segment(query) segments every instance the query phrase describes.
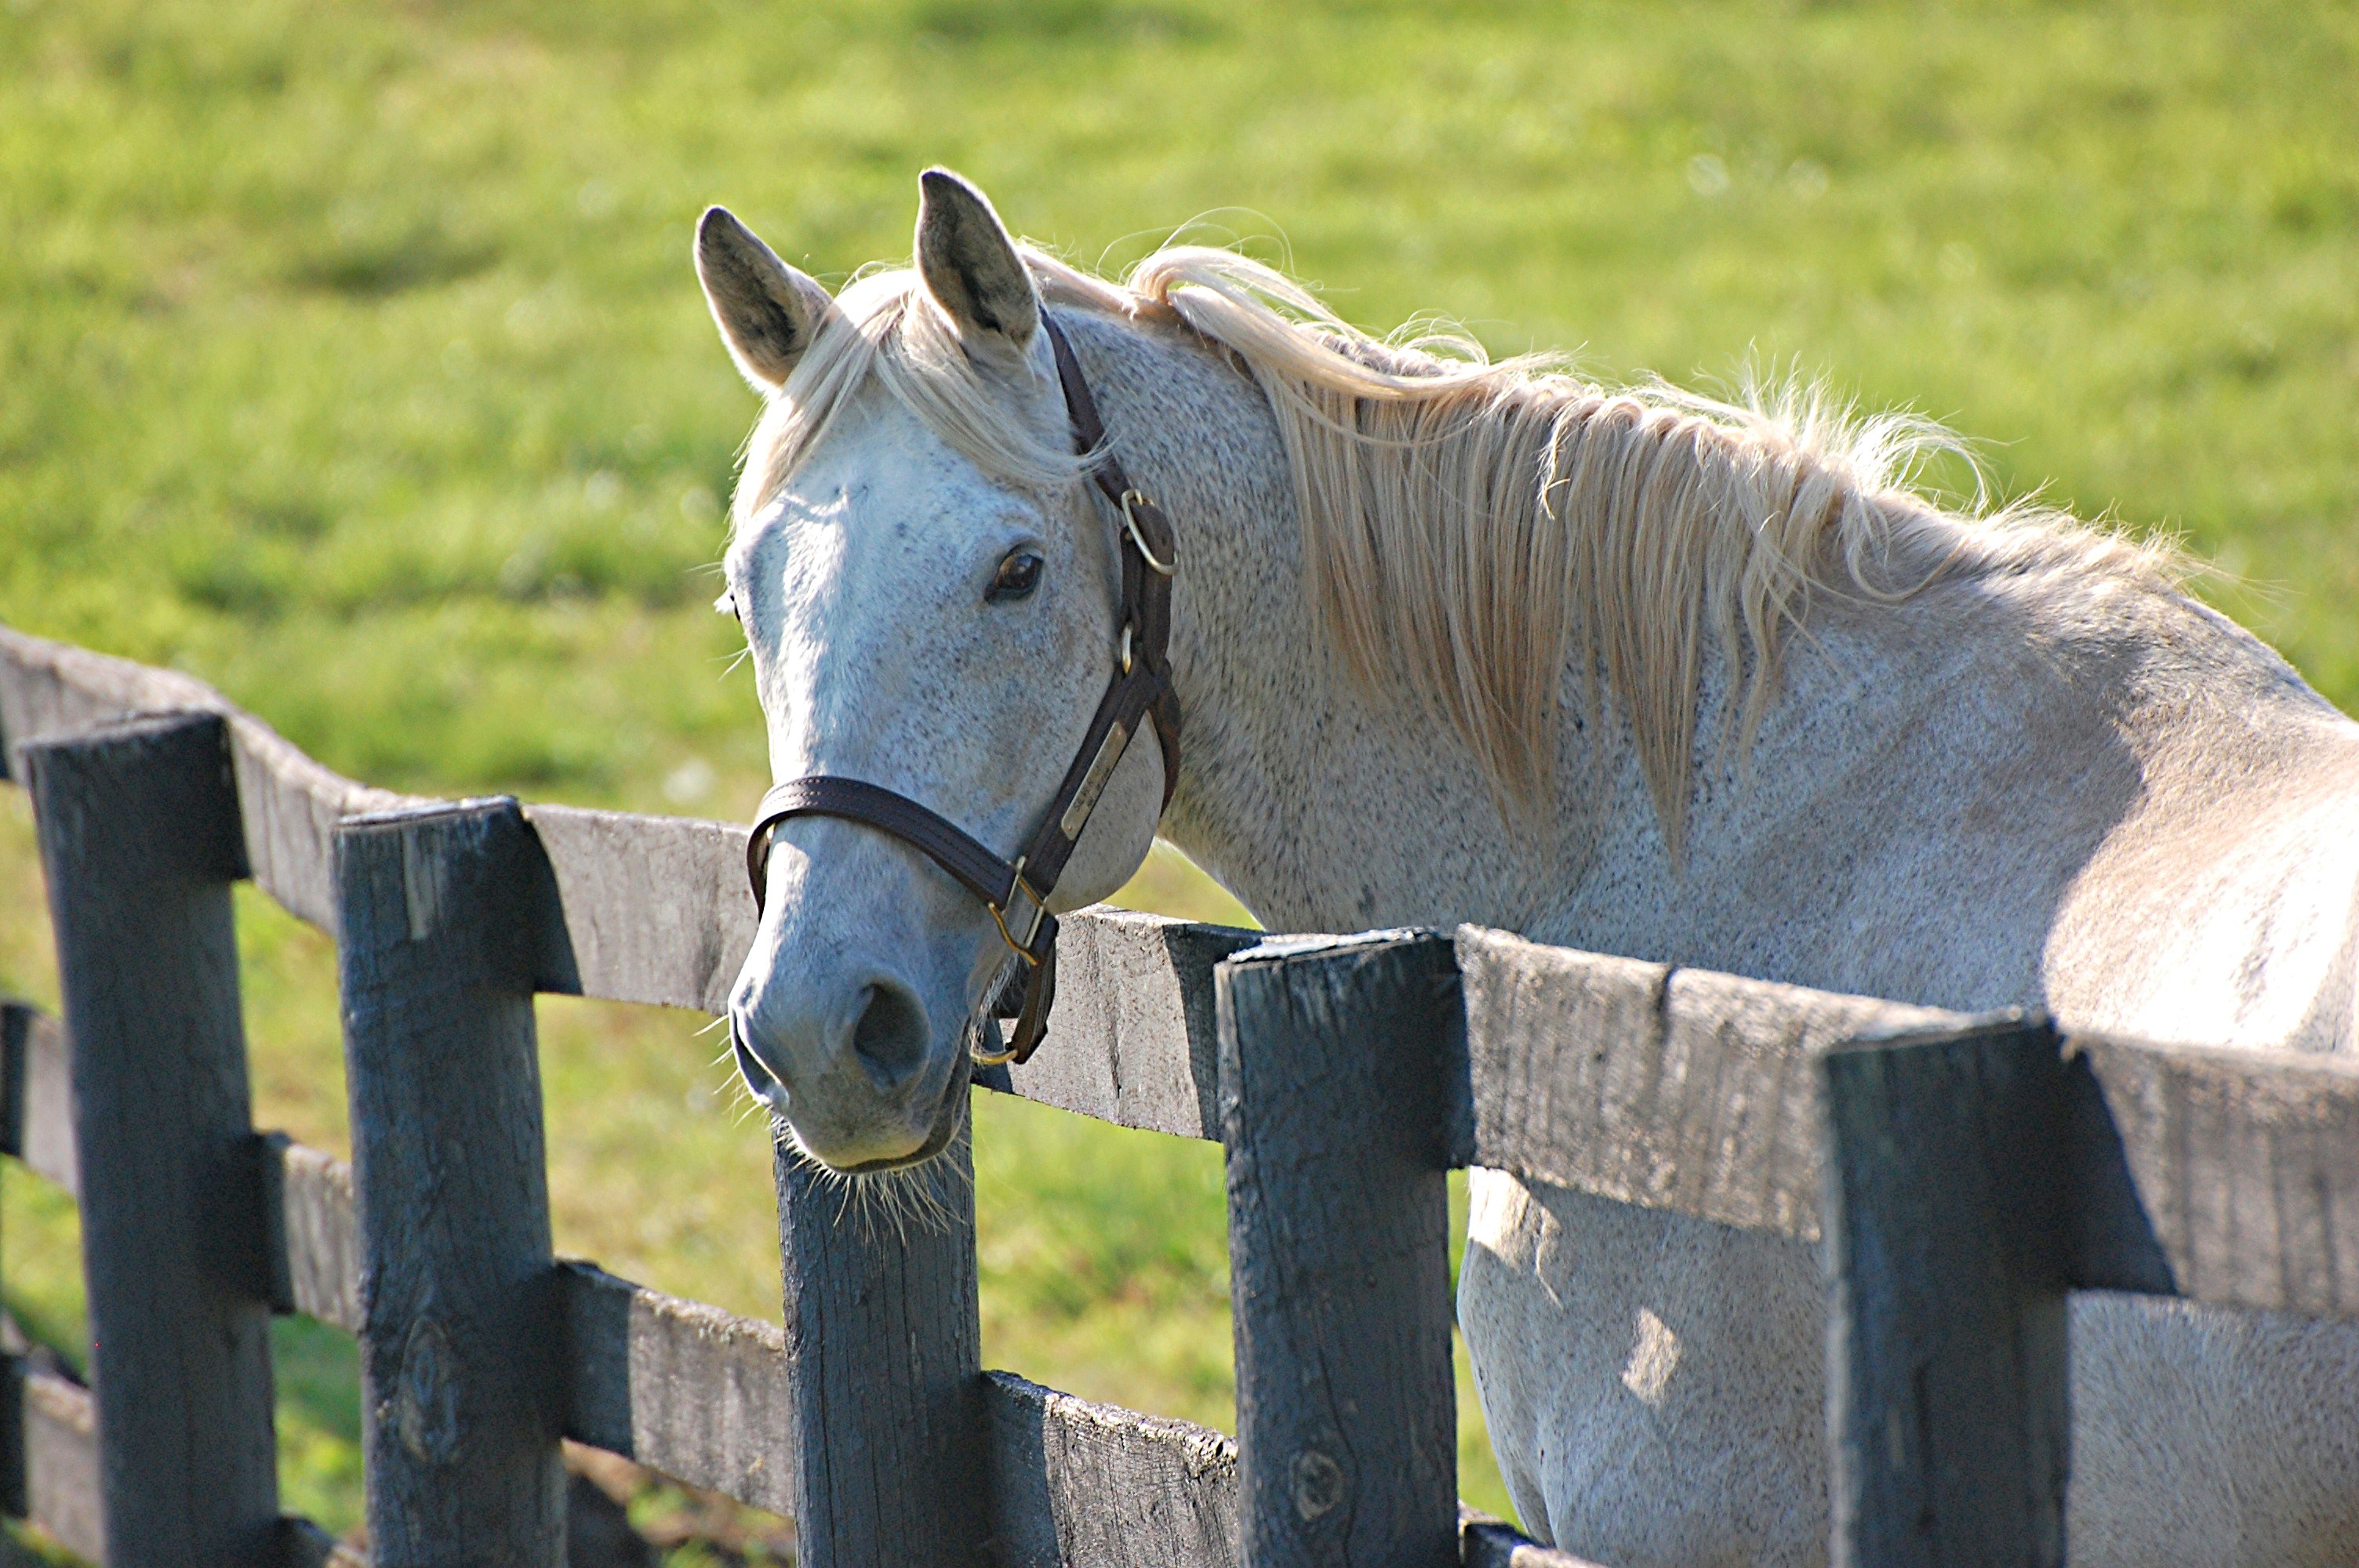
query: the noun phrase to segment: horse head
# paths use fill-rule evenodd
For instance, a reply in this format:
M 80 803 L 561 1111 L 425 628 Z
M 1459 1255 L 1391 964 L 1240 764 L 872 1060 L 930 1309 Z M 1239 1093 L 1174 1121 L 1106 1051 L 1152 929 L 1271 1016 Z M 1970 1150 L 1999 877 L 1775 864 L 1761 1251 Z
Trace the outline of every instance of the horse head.
M 1035 834 L 1089 729 L 1120 648 L 1118 526 L 1084 481 L 1033 276 L 985 198 L 954 175 L 936 169 L 923 177 L 914 269 L 868 275 L 832 297 L 717 207 L 698 226 L 695 265 L 724 344 L 766 405 L 740 481 L 721 605 L 745 626 L 776 779 L 856 779 L 931 810 L 1006 861 Z M 794 815 L 769 829 L 757 934 L 728 1001 L 739 1071 L 805 1152 L 841 1171 L 887 1171 L 929 1160 L 959 1131 L 973 1048 L 999 1044 L 990 1007 L 1021 963 L 990 906 L 904 839 L 842 816 Z M 1136 870 L 1151 844 L 1163 795 L 1163 759 L 1154 744 L 1121 746 L 1048 906 L 1062 911 L 1105 897 Z

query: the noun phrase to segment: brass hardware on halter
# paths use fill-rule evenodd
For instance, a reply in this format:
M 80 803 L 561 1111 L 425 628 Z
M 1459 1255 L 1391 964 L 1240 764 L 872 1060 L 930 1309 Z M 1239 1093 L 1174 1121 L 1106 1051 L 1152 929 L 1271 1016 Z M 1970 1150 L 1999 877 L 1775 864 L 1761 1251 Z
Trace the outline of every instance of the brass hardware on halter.
M 1101 736 L 1095 751 L 1075 755 L 1024 852 L 1011 864 L 955 824 L 905 795 L 857 779 L 815 773 L 776 784 L 765 795 L 746 841 L 747 874 L 758 914 L 766 892 L 767 858 L 772 830 L 788 818 L 815 814 L 857 822 L 898 839 L 932 860 L 988 908 L 1003 939 L 1028 970 L 1006 1051 L 970 1050 L 979 1065 L 1025 1062 L 1041 1041 L 1054 998 L 1057 921 L 1046 907 L 1046 890 L 1053 890 L 1128 741 L 1150 723 L 1164 755 L 1162 806 L 1168 806 L 1178 778 L 1179 709 L 1168 663 L 1170 579 L 1177 563 L 1156 557 L 1137 515 L 1142 508 L 1154 514 L 1154 526 L 1168 539 L 1170 526 L 1152 500 L 1131 483 L 1112 449 L 1082 371 L 1053 314 L 1041 321 L 1055 355 L 1077 456 L 1101 495 L 1115 506 L 1146 571 L 1135 573 L 1124 560 L 1118 675 L 1113 676 L 1085 734 Z M 1020 942 L 1006 915 L 1018 893 L 1033 901 L 1033 915 Z M 989 1003 L 993 1010 L 1006 1004 L 1005 993 Z M 996 1033 L 996 1014 L 981 1022 Z
M 1142 505 L 1154 508 L 1154 501 L 1140 491 L 1134 488 L 1124 491 L 1121 497 L 1121 508 L 1125 529 L 1146 565 L 1158 575 L 1169 579 L 1176 574 L 1176 560 L 1169 563 L 1158 559 L 1150 548 L 1136 518 L 1135 508 Z
M 1128 728 L 1118 720 L 1111 726 L 1071 803 L 1059 820 L 1060 831 L 1070 838 L 1079 838 L 1099 798 L 1123 756 L 1130 737 Z
M 1004 940 L 1010 949 L 1028 966 L 1037 968 L 1040 960 L 1030 949 L 1030 945 L 1038 936 L 1041 922 L 1047 914 L 1044 897 L 1033 890 L 1023 877 L 1024 859 L 1019 857 L 1014 864 L 1014 873 L 1006 905 L 986 903 Z M 1005 917 L 1006 908 L 1012 905 L 1018 892 L 1030 899 L 1034 906 L 1032 921 L 1024 939 L 1019 942 L 1011 933 Z
M 969 1057 L 975 1065 L 987 1067 L 1006 1065 L 1016 1060 L 1020 1053 L 1017 1046 L 1010 1044 L 996 1052 L 987 1052 L 969 1045 Z M 985 1021 L 976 1028 L 988 1028 L 996 1033 L 996 1021 Z
M 1030 949 L 1048 914 L 1044 898 L 1024 878 L 1025 857 L 1018 857 L 1013 867 L 1014 871 L 1006 904 L 984 901 L 1005 943 L 1022 963 L 1038 974 L 1044 960 Z M 976 1066 L 990 1067 L 1021 1061 L 1029 1055 L 1030 1043 L 1020 1037 L 1012 1042 L 1003 1042 L 1003 1049 L 993 1051 L 979 1049 L 980 1031 L 987 1030 L 996 1037 L 997 1021 L 986 1019 L 976 1023 L 977 1033 L 968 1045 L 968 1054 Z M 1023 941 L 1016 940 L 1006 921 L 1006 909 L 1012 905 L 1019 893 L 1033 903 L 1033 916 Z

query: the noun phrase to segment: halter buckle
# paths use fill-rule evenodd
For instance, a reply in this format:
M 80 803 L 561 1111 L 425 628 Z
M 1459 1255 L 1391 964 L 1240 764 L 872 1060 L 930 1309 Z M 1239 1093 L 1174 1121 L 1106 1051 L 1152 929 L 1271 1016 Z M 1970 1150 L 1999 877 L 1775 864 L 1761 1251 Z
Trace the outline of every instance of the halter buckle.
M 1158 576 L 1169 579 L 1176 575 L 1176 560 L 1168 563 L 1158 558 L 1147 544 L 1135 514 L 1136 506 L 1155 507 L 1155 503 L 1140 490 L 1133 488 L 1125 491 L 1121 497 L 1121 508 L 1125 530 L 1145 564 Z
M 1044 897 L 1031 887 L 1023 875 L 1025 861 L 1021 857 L 1015 863 L 1015 872 L 1006 904 L 986 903 L 1006 946 L 1028 966 L 1037 968 L 1041 960 L 1031 949 L 1031 944 L 1037 940 L 1040 926 L 1047 914 Z M 1032 902 L 1032 917 L 1022 941 L 1017 939 L 1007 925 L 1006 912 L 1019 892 Z
M 1001 1065 L 1013 1062 L 1017 1054 L 1017 1048 L 1012 1045 L 1005 1045 L 1003 1049 L 994 1052 L 983 1051 L 971 1044 L 969 1048 L 969 1057 L 975 1065 L 986 1067 Z M 984 1025 L 995 1033 L 997 1026 L 995 1022 L 986 1021 Z

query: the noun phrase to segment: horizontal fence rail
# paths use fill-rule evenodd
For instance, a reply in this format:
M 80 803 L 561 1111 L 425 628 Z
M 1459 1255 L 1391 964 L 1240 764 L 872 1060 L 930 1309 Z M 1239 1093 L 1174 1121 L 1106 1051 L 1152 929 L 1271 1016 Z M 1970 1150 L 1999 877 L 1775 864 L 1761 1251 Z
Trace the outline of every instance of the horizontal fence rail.
M 554 1427 L 693 1484 L 785 1512 L 810 1502 L 794 1395 L 796 1360 L 781 1330 L 638 1288 L 583 1264 L 560 1263 L 552 1279 L 559 1355 Z M 533 899 L 518 917 L 530 989 L 716 1011 L 752 936 L 752 911 L 742 889 L 744 830 L 731 826 L 537 806 L 524 810 Z M 1217 1433 L 1072 1400 L 1002 1373 L 983 1374 L 975 1419 L 988 1442 L 990 1546 L 1002 1562 L 1234 1563 L 1237 1555 L 1236 1446 Z M 440 804 L 365 787 L 332 774 L 196 680 L 0 630 L 0 739 L 15 777 L 26 747 L 153 714 L 213 714 L 237 804 L 243 870 L 286 908 L 345 941 L 336 884 L 340 830 L 350 818 L 438 809 Z M 1078 921 L 1066 938 L 1059 1032 L 1077 1047 L 1056 1059 L 1088 1077 L 1027 1071 L 1033 1098 L 1095 1112 L 1111 1121 L 1201 1136 L 1218 1132 L 1216 1014 L 1212 967 L 1258 935 L 1138 917 Z M 266 1303 L 361 1332 L 367 1328 L 366 1249 L 351 1167 L 276 1134 L 251 1138 L 263 1218 L 256 1278 Z M 9 1055 L 10 1123 L 32 1168 L 79 1191 L 64 1035 L 54 1022 L 19 1012 Z M 35 1487 L 28 1512 L 71 1546 L 101 1556 L 102 1486 L 90 1395 L 66 1379 L 30 1374 L 24 1408 L 47 1400 L 77 1412 L 79 1444 L 36 1444 L 28 1468 L 69 1476 L 71 1488 Z M 284 1520 L 280 1552 L 285 1561 L 325 1561 L 318 1531 Z M 1466 1549 L 1496 1552 L 1498 1527 L 1475 1520 Z
M 1050 1044 L 1028 1064 L 978 1073 L 983 1086 L 1117 1124 L 1228 1142 L 1243 1440 L 1088 1403 L 972 1365 L 973 1231 L 930 1276 L 799 1224 L 787 1167 L 778 1190 L 790 1287 L 787 1325 L 744 1320 L 531 1251 L 520 1252 L 549 1369 L 515 1397 L 527 1455 L 567 1435 L 815 1526 L 836 1497 L 885 1475 L 842 1405 L 864 1377 L 904 1378 L 919 1417 L 973 1435 L 909 1460 L 989 1477 L 971 1533 L 933 1549 L 1018 1563 L 1310 1563 L 1344 1547 L 1319 1521 L 1373 1519 L 1367 1561 L 1574 1565 L 1453 1506 L 1448 1440 L 1447 1301 L 1434 1292 L 1439 1173 L 1468 1164 L 1822 1246 L 1831 1271 L 1831 1424 L 1840 1561 L 2061 1560 L 2062 1357 L 2016 1356 L 1995 1428 L 1973 1369 L 1993 1346 L 2047 1344 L 2066 1289 L 2111 1288 L 2318 1315 L 2359 1316 L 2359 1065 L 2342 1059 L 2059 1036 L 2038 1018 L 1974 1017 L 1558 949 L 1480 929 L 1267 943 L 1260 935 L 1100 910 L 1067 921 Z M 512 823 L 495 896 L 462 901 L 505 954 L 502 986 L 717 1011 L 753 934 L 740 828 L 709 823 L 492 802 L 462 809 Z M 347 946 L 359 933 L 338 854 L 359 836 L 451 820 L 452 806 L 375 791 L 333 775 L 196 681 L 0 630 L 0 734 L 15 777 L 27 747 L 153 712 L 213 714 L 234 795 L 237 869 Z M 395 1448 L 432 1454 L 446 1383 L 419 1307 L 386 1321 L 376 1271 L 408 1266 L 393 1231 L 369 1241 L 370 1187 L 342 1163 L 276 1136 L 245 1133 L 258 1205 L 255 1299 L 400 1345 L 382 1368 Z M 8 1498 L 76 1549 L 101 1554 L 103 1467 L 88 1391 L 16 1358 L 22 1432 Z M 5 1037 L 6 1148 L 80 1194 L 68 1037 L 57 1023 L 12 1009 Z M 1378 1126 L 1422 1128 L 1387 1174 L 1287 1142 L 1345 1087 Z M 1299 1402 L 1351 1386 L 1353 1400 L 1411 1390 L 1383 1429 L 1401 1452 L 1355 1474 Z M 396 854 L 386 940 L 420 941 L 451 883 L 416 846 Z M 1380 1333 L 1407 1381 L 1361 1388 L 1321 1348 L 1350 1332 Z M 1321 1263 L 1298 1246 L 1342 1184 L 1375 1205 Z M 807 1539 L 807 1561 L 853 1561 L 902 1520 L 888 1510 Z M 1350 1048 L 1422 1006 L 1379 1074 Z M 1909 1408 L 1934 1442 L 1892 1464 L 1887 1422 Z M 325 1561 L 318 1533 L 282 1520 L 277 1561 Z M 1353 1270 L 1384 1286 L 1325 1322 Z M 1363 1011 L 1411 974 L 1424 1000 Z M 1973 1136 L 1957 1131 L 1960 1095 L 1985 1107 Z M 1897 1274 L 1866 1266 L 1910 1237 Z M 1318 1181 L 1277 1181 L 1298 1153 Z M 826 1360 L 849 1380 L 816 1398 Z
M 683 1482 L 780 1512 L 791 1509 L 793 1473 L 781 1436 L 793 1431 L 786 1349 L 781 1327 L 647 1289 L 579 1260 L 560 1261 L 554 1281 L 561 1321 L 565 1436 L 626 1456 Z M 1029 1561 L 1057 1562 L 1058 1540 L 1069 1541 L 1078 1562 L 1150 1564 L 1228 1562 L 1234 1547 L 1235 1444 L 1202 1428 L 1089 1402 L 997 1372 L 985 1374 L 984 1395 L 1002 1534 Z M 296 1281 L 277 1307 L 358 1332 L 359 1245 L 350 1165 L 274 1133 L 256 1138 L 274 1199 L 282 1278 Z M 94 1409 L 88 1390 L 54 1371 L 20 1370 L 25 1487 L 15 1508 L 77 1552 L 103 1561 Z M 64 1070 L 65 1038 L 56 1021 L 16 1003 L 0 1010 L 7 1034 L 10 1094 Z M 72 1190 L 71 1145 L 53 1111 L 10 1120 L 8 1146 L 35 1173 Z

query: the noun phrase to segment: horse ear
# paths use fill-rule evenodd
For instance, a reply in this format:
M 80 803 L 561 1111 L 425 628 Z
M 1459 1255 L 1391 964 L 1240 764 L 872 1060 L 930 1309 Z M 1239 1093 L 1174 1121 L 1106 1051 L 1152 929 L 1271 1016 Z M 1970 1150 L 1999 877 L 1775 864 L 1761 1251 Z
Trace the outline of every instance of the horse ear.
M 982 193 L 958 175 L 937 167 L 921 174 L 921 201 L 917 228 L 917 265 L 927 292 L 952 320 L 962 339 L 972 344 L 995 337 L 1020 352 L 1029 344 L 1040 320 L 1040 307 L 1029 276 L 1000 219 Z
M 728 211 L 716 205 L 705 212 L 698 226 L 694 254 L 696 269 L 710 308 L 733 359 L 758 392 L 773 393 L 782 387 L 813 337 L 832 301 L 818 283 L 785 263 Z

